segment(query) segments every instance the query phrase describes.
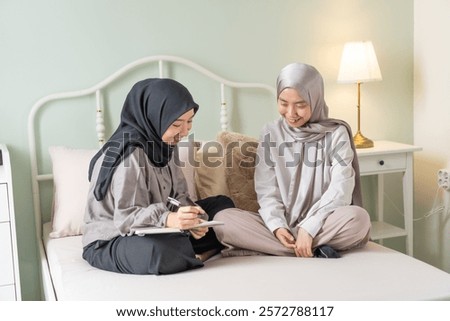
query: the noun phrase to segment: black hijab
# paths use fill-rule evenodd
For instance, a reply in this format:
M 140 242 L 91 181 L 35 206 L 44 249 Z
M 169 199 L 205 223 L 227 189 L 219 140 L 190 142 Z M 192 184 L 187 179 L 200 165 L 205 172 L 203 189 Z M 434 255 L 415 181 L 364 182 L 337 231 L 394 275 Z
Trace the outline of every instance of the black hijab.
M 101 155 L 105 155 L 94 190 L 95 198 L 99 201 L 103 199 L 110 184 L 116 167 L 137 148 L 142 148 L 152 164 L 157 167 L 165 167 L 171 159 L 174 147 L 163 142 L 162 136 L 171 124 L 182 115 L 191 109 L 197 111 L 199 106 L 194 101 L 188 90 L 181 84 L 171 79 L 146 79 L 135 84 L 127 95 L 121 114 L 121 121 L 118 127 L 111 137 L 97 154 L 91 159 L 89 170 L 89 180 L 91 180 L 93 169 L 96 162 Z

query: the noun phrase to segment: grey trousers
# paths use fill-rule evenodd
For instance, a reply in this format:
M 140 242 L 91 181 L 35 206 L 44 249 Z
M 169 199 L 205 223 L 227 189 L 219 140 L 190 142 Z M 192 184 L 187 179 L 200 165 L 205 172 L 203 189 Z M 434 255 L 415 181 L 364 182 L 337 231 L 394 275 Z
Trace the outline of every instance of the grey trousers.
M 222 221 L 226 224 L 214 228 L 217 238 L 226 247 L 222 252 L 223 256 L 259 255 L 264 254 L 283 256 L 295 256 L 294 250 L 284 247 L 271 231 L 269 231 L 259 214 L 234 208 L 220 211 L 215 217 L 215 220 Z M 368 242 L 371 223 L 369 215 L 365 209 L 357 206 L 345 206 L 337 209 L 328 216 L 319 232 L 313 239 L 313 249 L 321 245 L 328 245 L 339 251 L 342 251 L 357 247 L 363 246 Z

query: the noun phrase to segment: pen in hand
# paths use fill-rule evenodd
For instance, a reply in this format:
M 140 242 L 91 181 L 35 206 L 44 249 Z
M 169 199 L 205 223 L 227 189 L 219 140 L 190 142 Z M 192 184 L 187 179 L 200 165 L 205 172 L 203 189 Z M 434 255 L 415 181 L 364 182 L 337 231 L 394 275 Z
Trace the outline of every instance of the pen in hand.
M 189 199 L 187 200 L 190 204 L 186 205 L 182 205 L 180 201 L 174 198 L 169 196 L 167 199 L 168 205 L 169 210 L 173 212 L 178 213 L 178 215 L 186 214 L 187 216 L 190 212 L 191 218 L 189 219 L 197 219 L 201 221 L 208 221 L 208 216 L 201 207 L 200 207 Z M 193 218 L 192 215 L 196 215 Z M 200 222 L 196 222 L 197 225 Z
M 179 208 L 181 204 L 177 199 L 170 197 L 168 197 L 168 203 L 173 205 L 173 207 L 172 208 L 174 212 L 178 211 Z
M 198 228 L 192 229 L 192 227 L 196 225 L 202 221 L 201 216 L 207 216 L 201 208 L 194 203 L 192 206 L 187 206 L 186 209 L 187 211 L 180 210 L 182 204 L 176 199 L 168 196 L 169 209 L 175 213 L 169 215 L 167 225 L 170 226 L 174 225 L 184 230 L 189 230 L 191 236 L 198 239 L 204 236 L 208 230 L 207 226 L 203 228 Z M 191 216 L 195 214 L 195 218 Z M 172 220 L 174 217 L 175 221 Z
M 173 212 L 177 212 L 181 206 L 182 206 L 180 201 L 174 198 L 169 196 L 167 199 L 169 204 L 171 204 L 171 206 L 169 209 L 173 211 Z M 208 216 L 205 212 L 197 214 L 199 218 L 206 221 L 208 220 Z M 191 201 L 193 203 L 189 205 L 192 206 L 198 207 L 198 205 L 197 205 Z

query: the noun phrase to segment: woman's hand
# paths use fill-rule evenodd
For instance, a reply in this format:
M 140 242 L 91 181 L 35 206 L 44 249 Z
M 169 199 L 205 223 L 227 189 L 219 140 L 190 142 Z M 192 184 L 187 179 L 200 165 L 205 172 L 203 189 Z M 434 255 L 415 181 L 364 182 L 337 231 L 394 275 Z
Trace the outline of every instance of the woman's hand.
M 277 238 L 284 246 L 288 248 L 295 249 L 295 239 L 291 232 L 285 228 L 277 228 L 274 233 Z
M 205 214 L 204 210 L 198 206 L 181 206 L 177 212 L 171 212 L 168 216 L 166 222 L 166 227 L 178 228 L 181 229 L 186 230 L 190 229 L 194 226 L 202 222 L 198 215 Z
M 199 239 L 205 236 L 208 231 L 208 227 L 201 227 L 192 229 L 189 230 L 192 237 L 196 239 Z
M 297 257 L 311 257 L 313 256 L 312 247 L 313 238 L 312 237 L 307 231 L 302 228 L 299 228 L 296 242 L 295 243 L 295 253 Z

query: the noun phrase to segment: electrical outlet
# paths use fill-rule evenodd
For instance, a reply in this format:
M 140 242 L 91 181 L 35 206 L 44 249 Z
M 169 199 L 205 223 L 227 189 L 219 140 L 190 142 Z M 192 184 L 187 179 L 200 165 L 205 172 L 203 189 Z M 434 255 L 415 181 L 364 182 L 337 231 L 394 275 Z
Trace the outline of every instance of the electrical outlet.
M 446 169 L 440 169 L 437 174 L 438 178 L 437 180 L 438 186 L 446 190 L 450 190 L 450 170 Z

